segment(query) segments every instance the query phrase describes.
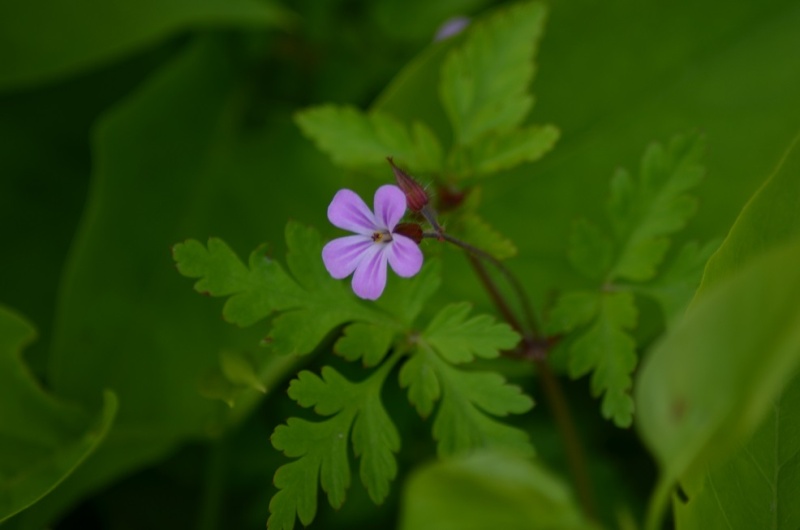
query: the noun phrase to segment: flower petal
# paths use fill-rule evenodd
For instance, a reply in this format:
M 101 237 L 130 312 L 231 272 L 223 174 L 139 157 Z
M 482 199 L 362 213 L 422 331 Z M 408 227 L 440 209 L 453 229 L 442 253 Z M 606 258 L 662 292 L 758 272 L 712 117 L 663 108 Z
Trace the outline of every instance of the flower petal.
M 342 189 L 337 192 L 328 208 L 328 217 L 330 221 L 334 226 L 360 234 L 365 235 L 370 235 L 375 231 L 376 227 L 375 217 L 361 198 L 354 192 L 348 189 Z
M 418 245 L 411 239 L 398 234 L 393 234 L 393 241 L 391 242 L 387 251 L 388 257 L 388 261 L 395 273 L 402 277 L 411 277 L 418 273 L 421 268 L 423 261 L 423 255 Z
M 373 300 L 379 298 L 385 288 L 387 277 L 386 267 L 387 263 L 387 251 L 390 246 L 383 244 L 376 244 L 368 248 L 359 264 L 357 265 L 352 282 L 352 287 L 356 295 L 364 299 Z
M 322 251 L 322 258 L 326 268 L 333 278 L 338 279 L 342 279 L 352 274 L 368 250 L 370 246 L 375 245 L 371 239 L 361 235 L 354 235 L 335 239 L 326 244 Z
M 405 213 L 407 206 L 406 198 L 404 193 L 399 187 L 392 185 L 382 185 L 376 192 L 374 198 L 375 219 L 380 226 L 389 230 L 393 230 Z

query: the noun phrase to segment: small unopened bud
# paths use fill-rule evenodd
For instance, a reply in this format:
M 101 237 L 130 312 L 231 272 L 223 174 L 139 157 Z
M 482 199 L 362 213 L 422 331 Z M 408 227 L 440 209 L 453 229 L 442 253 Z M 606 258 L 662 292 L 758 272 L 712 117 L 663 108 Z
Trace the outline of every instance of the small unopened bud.
M 420 225 L 416 223 L 400 223 L 394 228 L 393 233 L 405 236 L 419 244 L 423 238 L 423 231 Z
M 386 157 L 392 167 L 399 187 L 405 194 L 408 208 L 414 212 L 420 212 L 428 204 L 429 200 L 428 196 L 424 188 L 411 177 L 395 165 L 391 157 Z

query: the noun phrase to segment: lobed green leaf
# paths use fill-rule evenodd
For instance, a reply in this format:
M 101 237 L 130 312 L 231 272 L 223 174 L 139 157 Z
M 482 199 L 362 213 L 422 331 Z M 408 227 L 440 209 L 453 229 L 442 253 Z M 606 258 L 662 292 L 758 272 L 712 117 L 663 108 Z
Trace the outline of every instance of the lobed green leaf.
M 477 22 L 467 30 L 466 39 L 463 44 L 449 53 L 442 66 L 439 91 L 442 102 L 451 123 L 458 144 L 467 146 L 474 143 L 490 131 L 506 131 L 520 124 L 533 106 L 533 97 L 527 92 L 535 71 L 533 60 L 543 28 L 546 10 L 543 4 L 532 2 L 525 2 L 497 12 Z
M 603 395 L 602 410 L 603 416 L 613 420 L 620 428 L 631 425 L 633 412 L 633 401 L 629 394 L 632 384 L 631 376 L 637 361 L 635 340 L 627 333 L 636 325 L 637 313 L 632 294 L 624 292 L 602 294 L 597 305 L 597 315 L 591 326 L 575 338 L 570 347 L 569 371 L 571 377 L 576 378 L 592 372 L 591 386 L 594 396 Z
M 500 375 L 489 372 L 471 372 L 452 365 L 473 361 L 475 357 L 494 358 L 499 355 L 499 349 L 510 349 L 518 343 L 520 337 L 506 325 L 494 323 L 493 319 L 483 316 L 468 319 L 470 304 L 455 304 L 446 307 L 437 314 L 424 332 L 415 339 L 417 346 L 401 369 L 399 376 L 401 386 L 408 389 L 408 399 L 422 417 L 430 416 L 437 401 L 441 401 L 433 425 L 433 436 L 437 441 L 439 455 L 450 455 L 485 447 L 502 447 L 528 454 L 533 451 L 526 434 L 522 431 L 502 423 L 491 417 L 524 413 L 533 406 L 533 401 L 516 387 L 508 384 Z
M 245 266 L 223 241 L 211 238 L 207 247 L 193 240 L 174 246 L 173 253 L 179 271 L 187 277 L 200 278 L 195 285 L 195 290 L 215 296 L 231 296 L 222 310 L 226 320 L 241 326 L 249 326 L 276 313 L 268 339 L 273 349 L 282 354 L 306 354 L 312 351 L 331 329 L 351 321 L 363 321 L 395 326 L 395 322 L 385 313 L 356 300 L 343 283 L 332 279 L 325 270 L 320 258 L 322 243 L 317 231 L 291 221 L 286 228 L 286 238 L 289 251 L 287 259 L 292 276 L 288 274 L 279 263 L 269 258 L 259 248 L 250 255 L 249 266 Z
M 362 382 L 354 383 L 346 379 L 331 367 L 323 367 L 321 378 L 308 371 L 303 371 L 290 384 L 289 395 L 303 407 L 313 407 L 318 414 L 330 417 L 317 423 L 291 417 L 287 423 L 276 428 L 272 438 L 273 446 L 288 456 L 298 459 L 277 469 L 274 481 L 279 490 L 270 503 L 271 516 L 268 522 L 268 528 L 292 529 L 296 515 L 305 526 L 311 523 L 316 513 L 316 493 L 318 481 L 326 493 L 331 506 L 338 509 L 344 502 L 351 480 L 348 458 L 348 439 L 352 430 L 353 452 L 360 461 L 360 476 L 373 502 L 382 503 L 389 491 L 389 483 L 396 477 L 397 467 L 394 455 L 400 448 L 399 434 L 379 399 L 381 387 L 394 362 L 387 362 Z
M 379 111 L 365 113 L 351 106 L 336 106 L 331 104 L 306 109 L 295 114 L 295 120 L 305 135 L 314 141 L 320 149 L 330 155 L 334 163 L 346 167 L 372 167 L 385 165 L 387 156 L 391 156 L 400 164 L 414 168 L 414 171 L 429 171 L 441 169 L 442 159 L 442 149 L 438 139 L 428 126 L 421 122 L 414 122 L 411 133 L 401 121 L 389 114 Z
M 697 136 L 676 136 L 666 149 L 659 144 L 653 144 L 647 150 L 642 161 L 638 182 L 634 182 L 626 172 L 618 172 L 612 182 L 612 193 L 609 205 L 609 214 L 621 247 L 621 251 L 610 273 L 610 279 L 620 278 L 635 281 L 645 281 L 655 276 L 656 268 L 661 262 L 669 246 L 668 236 L 683 228 L 696 209 L 696 200 L 686 193 L 698 185 L 703 175 L 703 168 L 700 163 L 704 145 Z
M 559 132 L 557 128 L 551 125 L 540 126 L 534 125 L 491 133 L 469 147 L 466 154 L 466 165 L 469 172 L 477 176 L 485 176 L 503 170 L 512 168 L 524 162 L 533 162 L 539 159 L 553 148 L 559 137 Z
M 520 336 L 504 323 L 496 323 L 492 317 L 484 315 L 468 318 L 472 306 L 466 303 L 448 305 L 436 315 L 422 334 L 422 340 L 435 349 L 442 358 L 453 364 L 471 362 L 475 357 L 486 358 L 494 358 L 500 355 L 500 350 L 511 349 L 518 344 Z

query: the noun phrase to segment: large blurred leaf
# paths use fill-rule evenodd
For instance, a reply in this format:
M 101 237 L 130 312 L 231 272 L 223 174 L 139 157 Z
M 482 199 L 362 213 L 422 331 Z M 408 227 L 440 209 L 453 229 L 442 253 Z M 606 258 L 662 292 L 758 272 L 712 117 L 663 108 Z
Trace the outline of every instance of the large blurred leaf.
M 33 340 L 35 333 L 33 328 L 23 319 L 0 305 L 0 419 L 0 517 L 1 521 L 30 506 L 54 488 L 89 456 L 104 439 L 113 421 L 117 408 L 116 396 L 108 391 L 105 395 L 102 411 L 94 418 L 76 406 L 61 401 L 45 393 L 23 364 L 20 350 Z
M 800 505 L 797 501 L 800 496 L 800 432 L 797 428 L 800 423 L 800 377 L 795 377 L 769 411 L 762 425 L 744 447 L 734 456 L 718 467 L 702 469 L 691 480 L 681 481 L 688 501 L 674 499 L 676 527 L 681 530 L 746 530 L 758 528 L 781 530 L 793 530 L 800 527 Z
M 312 162 L 296 152 L 301 137 L 280 132 L 291 130 L 288 114 L 274 132 L 241 129 L 246 100 L 223 41 L 211 40 L 193 45 L 100 122 L 94 138 L 95 166 L 89 203 L 63 284 L 49 373 L 55 392 L 94 408 L 101 389 L 110 388 L 120 395 L 119 420 L 103 447 L 65 486 L 17 519 L 20 528 L 37 528 L 83 493 L 163 455 L 184 439 L 218 432 L 225 424 L 224 404 L 203 398 L 197 388 L 209 371 L 217 370 L 221 350 L 256 351 L 264 329 L 238 330 L 218 319 L 219 306 L 195 295 L 176 273 L 169 254 L 172 243 L 190 236 L 222 235 L 235 246 L 251 247 L 267 239 L 281 243 L 281 225 L 272 216 L 287 218 L 290 210 L 309 221 L 324 217 L 324 206 L 317 215 L 311 205 L 324 205 L 330 192 L 324 187 L 307 187 L 301 199 L 289 197 L 268 211 L 264 207 L 266 199 L 292 189 L 273 175 L 286 176 L 284 157 L 300 160 L 299 167 Z M 276 382 L 291 368 L 292 357 L 273 363 L 264 375 Z M 303 186 L 302 178 L 295 178 L 292 185 Z M 312 168 L 303 174 L 319 173 Z
M 778 245 L 800 236 L 800 156 L 800 135 L 793 142 L 771 176 L 747 204 L 734 225 L 724 243 L 708 262 L 700 289 L 702 291 L 709 288 L 729 274 L 739 268 L 748 260 Z
M 677 522 L 680 529 L 735 528 L 758 528 L 793 529 L 800 526 L 800 513 L 796 499 L 800 497 L 800 434 L 797 428 L 800 417 L 800 375 L 795 375 L 782 395 L 775 400 L 759 428 L 746 445 L 721 466 L 695 469 L 681 480 L 684 490 L 688 496 L 688 504 L 675 500 Z M 746 206 L 723 245 L 707 265 L 700 294 L 718 284 L 745 264 L 771 248 L 800 237 L 800 218 L 796 215 L 800 204 L 800 149 L 796 139 L 775 172 Z M 787 262 L 784 267 L 797 269 L 797 263 Z M 760 356 L 760 349 L 753 354 Z
M 764 418 L 800 363 L 800 266 L 800 241 L 796 240 L 749 262 L 750 264 L 698 297 L 686 315 L 646 359 L 635 385 L 640 432 L 661 467 L 661 478 L 650 516 L 649 528 L 656 528 L 657 519 L 672 487 L 679 479 L 723 458 L 747 438 Z
M 513 530 L 574 530 L 594 528 L 585 521 L 565 485 L 529 460 L 506 454 L 490 452 L 479 452 L 464 458 L 438 462 L 418 470 L 406 483 L 400 528 L 406 530 L 432 530 L 455 529 L 464 530 L 498 528 Z
M 274 5 L 254 0 L 139 0 L 135 2 L 121 2 L 97 0 L 54 1 L 32 0 L 8 0 L 0 4 L 0 33 L 3 37 L 3 44 L 0 48 L 0 89 L 14 88 L 43 82 L 96 66 L 153 44 L 173 33 L 195 26 L 221 26 L 270 27 L 286 21 L 286 15 Z

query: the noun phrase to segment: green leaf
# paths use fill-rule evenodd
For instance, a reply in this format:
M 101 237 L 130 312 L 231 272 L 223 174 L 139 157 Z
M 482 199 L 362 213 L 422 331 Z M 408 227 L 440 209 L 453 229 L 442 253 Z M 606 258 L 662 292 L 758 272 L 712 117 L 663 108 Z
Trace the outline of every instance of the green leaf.
M 258 249 L 251 254 L 247 268 L 223 242 L 212 238 L 207 247 L 193 240 L 174 246 L 173 253 L 179 271 L 186 276 L 200 279 L 195 285 L 196 291 L 214 296 L 231 296 L 222 311 L 226 319 L 241 326 L 248 326 L 277 312 L 282 313 L 273 319 L 268 340 L 275 351 L 282 354 L 306 354 L 312 351 L 331 330 L 344 323 L 357 320 L 391 326 L 396 325 L 386 314 L 357 301 L 345 283 L 333 279 L 325 270 L 321 258 L 322 241 L 316 231 L 291 221 L 286 227 L 286 238 L 289 251 L 288 263 L 293 276 L 288 275 L 279 263 L 265 256 L 263 250 Z
M 442 102 L 449 118 L 458 144 L 471 145 L 490 131 L 505 131 L 521 124 L 533 105 L 533 97 L 527 92 L 535 71 L 533 60 L 542 31 L 546 12 L 543 3 L 525 2 L 497 12 L 475 23 L 467 30 L 465 43 L 449 53 L 442 67 L 439 91 Z
M 612 242 L 594 225 L 582 219 L 578 219 L 574 224 L 570 237 L 569 246 L 569 259 L 573 267 L 588 278 L 601 281 L 607 275 L 612 262 L 613 254 Z
M 627 427 L 632 423 L 633 402 L 629 394 L 632 384 L 631 376 L 637 361 L 635 340 L 628 333 L 635 326 L 638 313 L 635 306 L 633 296 L 627 292 L 602 293 L 597 306 L 597 317 L 587 329 L 575 337 L 569 349 L 569 372 L 571 377 L 576 378 L 592 372 L 591 386 L 594 396 L 603 395 L 602 410 L 603 416 L 614 421 L 619 427 Z M 579 295 L 568 301 L 572 308 L 580 308 L 581 312 L 576 312 L 572 318 L 578 321 L 578 315 L 588 315 L 589 300 Z
M 722 245 L 709 261 L 702 280 L 701 289 L 704 290 L 739 268 L 749 259 L 777 246 L 800 236 L 800 167 L 800 135 L 793 141 L 781 159 L 773 173 L 746 205 L 737 219 L 728 236 Z
M 380 299 L 376 302 L 379 307 L 396 316 L 407 329 L 413 327 L 416 320 L 426 303 L 437 290 L 441 284 L 441 263 L 439 259 L 427 259 L 420 272 L 411 279 L 389 278 L 386 290 Z
M 597 292 L 589 291 L 570 291 L 560 295 L 550 313 L 548 321 L 548 329 L 550 333 L 556 334 L 569 332 L 588 324 L 595 318 L 599 310 L 602 294 Z
M 800 306 L 796 303 L 800 293 L 800 268 L 786 265 L 800 262 L 800 243 L 796 240 L 749 261 L 747 265 L 699 295 L 684 318 L 648 356 L 637 378 L 636 401 L 641 435 L 659 463 L 661 476 L 650 514 L 650 528 L 656 527 L 672 486 L 685 475 L 700 476 L 707 465 L 720 462 L 744 441 L 763 420 L 800 364 Z
M 386 157 L 392 157 L 400 164 L 411 168 L 415 171 L 429 171 L 441 169 L 442 150 L 438 137 L 423 123 L 418 121 L 414 123 L 411 134 L 403 123 L 391 115 L 377 110 L 367 114 L 353 107 L 345 106 L 324 105 L 306 109 L 295 114 L 295 121 L 305 135 L 314 141 L 319 149 L 330 155 L 334 163 L 346 167 L 354 168 L 365 167 L 386 167 Z
M 375 366 L 383 360 L 390 347 L 395 334 L 395 330 L 379 325 L 363 323 L 354 323 L 346 328 L 343 335 L 335 344 L 335 352 L 349 361 L 354 361 L 362 358 L 365 367 Z
M 500 374 L 488 372 L 467 372 L 454 367 L 440 360 L 433 362 L 442 390 L 442 398 L 433 426 L 433 437 L 438 442 L 437 451 L 440 456 L 449 456 L 468 452 L 481 448 L 501 448 L 513 451 L 522 455 L 532 455 L 533 451 L 526 432 L 498 421 L 490 416 L 505 416 L 509 414 L 521 414 L 533 408 L 533 400 L 523 394 L 519 388 L 508 384 Z
M 668 236 L 684 227 L 696 209 L 696 200 L 686 193 L 698 185 L 703 175 L 703 169 L 699 162 L 704 147 L 699 138 L 690 136 L 673 138 L 666 149 L 659 144 L 653 144 L 647 150 L 642 160 L 638 182 L 634 183 L 626 172 L 618 172 L 612 181 L 609 214 L 622 250 L 610 274 L 611 279 L 619 278 L 635 281 L 644 281 L 653 277 L 669 246 Z
M 704 469 L 699 477 L 683 481 L 683 487 L 688 497 L 688 503 L 675 501 L 676 527 L 680 530 L 696 530 L 712 528 L 768 528 L 778 530 L 790 530 L 800 527 L 800 513 L 797 502 L 800 491 L 800 476 L 797 472 L 800 455 L 800 431 L 796 428 L 800 423 L 800 377 L 795 376 L 785 389 L 783 395 L 769 408 L 762 424 L 745 446 L 723 464 L 717 467 Z
M 417 346 L 401 369 L 399 376 L 401 386 L 408 389 L 409 400 L 422 417 L 430 416 L 435 402 L 441 400 L 433 425 L 433 436 L 438 441 L 438 453 L 444 456 L 486 447 L 504 447 L 527 454 L 533 453 L 525 432 L 502 423 L 491 417 L 524 413 L 533 406 L 533 401 L 514 386 L 508 384 L 499 374 L 488 372 L 469 372 L 451 364 L 471 362 L 475 357 L 492 358 L 499 356 L 499 349 L 513 348 L 518 342 L 520 337 L 505 324 L 495 324 L 491 318 L 482 316 L 466 319 L 470 309 L 469 304 L 454 304 L 446 307 L 436 315 L 427 328 L 416 340 Z
M 416 471 L 409 479 L 404 489 L 400 529 L 405 530 L 437 530 L 445 528 L 472 530 L 499 528 L 510 530 L 587 530 L 595 527 L 585 521 L 567 485 L 530 460 L 499 452 L 482 451 L 465 457 L 433 463 Z
M 0 431 L 0 522 L 34 504 L 53 490 L 89 457 L 104 440 L 115 418 L 117 407 L 116 395 L 105 391 L 102 409 L 93 417 L 80 408 L 45 393 L 24 364 L 20 351 L 34 339 L 35 331 L 29 323 L 5 307 L 0 306 L 0 415 L 2 421 Z
M 631 287 L 632 291 L 652 298 L 661 306 L 668 327 L 672 327 L 680 318 L 697 290 L 703 274 L 703 270 L 711 255 L 716 251 L 720 244 L 720 240 L 712 240 L 701 247 L 696 241 L 685 244 L 674 258 L 655 279 L 654 281 L 644 285 L 635 285 Z
M 200 1 L 174 0 L 143 0 L 125 8 L 100 0 L 79 0 L 68 4 L 37 1 L 25 2 L 5 2 L 0 5 L 0 34 L 4 35 L 5 44 L 0 50 L 0 88 L 18 88 L 49 81 L 108 63 L 141 49 L 151 47 L 173 34 L 195 28 L 212 26 L 223 27 L 230 26 L 268 28 L 287 24 L 289 17 L 285 11 L 273 4 L 251 0 L 204 0 Z
M 326 493 L 331 506 L 338 509 L 344 502 L 351 480 L 348 458 L 348 437 L 352 427 L 352 443 L 355 456 L 360 459 L 360 477 L 372 500 L 378 505 L 384 501 L 389 491 L 389 484 L 396 476 L 397 466 L 394 454 L 400 450 L 399 433 L 383 407 L 380 398 L 381 387 L 395 362 L 386 362 L 363 382 L 351 383 L 332 368 L 324 366 L 321 378 L 308 371 L 302 371 L 289 387 L 289 395 L 303 407 L 313 407 L 318 414 L 331 417 L 323 421 L 313 422 L 291 417 L 285 425 L 278 426 L 272 437 L 272 444 L 287 456 L 298 459 L 277 469 L 274 481 L 279 490 L 270 502 L 271 515 L 267 526 L 271 529 L 290 529 L 294 527 L 295 513 L 304 525 L 311 524 L 316 514 L 318 481 Z
M 798 527 L 800 519 L 795 500 L 800 492 L 797 470 L 800 441 L 796 427 L 800 408 L 800 374 L 794 373 L 782 394 L 774 399 L 771 406 L 766 406 L 761 424 L 746 444 L 718 466 L 695 466 L 680 480 L 688 497 L 688 503 L 675 503 L 675 514 L 678 527 L 689 530 L 708 526 L 708 521 L 726 521 L 735 527 L 788 529 Z M 697 302 L 701 304 L 703 293 L 725 283 L 727 278 L 759 256 L 800 237 L 800 226 L 796 214 L 800 152 L 797 138 L 783 157 L 776 170 L 745 207 L 723 245 L 708 264 Z M 771 387 L 769 391 L 777 394 L 780 389 Z M 753 392 L 761 392 L 760 387 L 754 387 Z M 769 306 L 761 306 L 762 311 L 769 310 Z M 759 345 L 758 356 L 764 346 Z
M 470 173 L 481 176 L 512 168 L 524 162 L 532 162 L 537 160 L 552 149 L 559 137 L 559 132 L 557 128 L 551 125 L 543 126 L 530 126 L 492 133 L 470 146 L 466 155 L 467 160 L 466 165 Z
M 422 334 L 422 339 L 437 351 L 442 358 L 453 364 L 467 363 L 473 361 L 475 357 L 488 359 L 498 357 L 501 350 L 513 349 L 519 342 L 520 336 L 504 323 L 496 323 L 492 317 L 485 314 L 467 319 L 471 309 L 471 304 L 466 303 L 448 305 L 436 315 Z
M 399 374 L 399 382 L 401 387 L 408 388 L 408 398 L 410 403 L 415 406 L 416 410 L 422 418 L 427 418 L 431 413 L 435 404 L 441 396 L 441 386 L 434 365 L 435 360 L 429 358 L 434 353 L 422 351 L 414 354 L 403 365 Z
M 472 212 L 468 212 L 458 216 L 452 224 L 448 225 L 448 231 L 453 233 L 456 237 L 460 237 L 488 253 L 499 260 L 505 260 L 516 256 L 518 252 L 516 246 L 513 241 L 498 232 L 478 215 Z

